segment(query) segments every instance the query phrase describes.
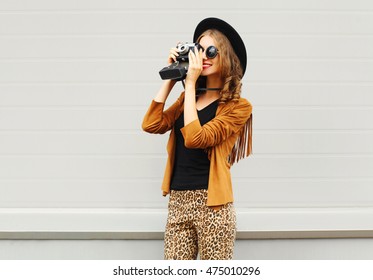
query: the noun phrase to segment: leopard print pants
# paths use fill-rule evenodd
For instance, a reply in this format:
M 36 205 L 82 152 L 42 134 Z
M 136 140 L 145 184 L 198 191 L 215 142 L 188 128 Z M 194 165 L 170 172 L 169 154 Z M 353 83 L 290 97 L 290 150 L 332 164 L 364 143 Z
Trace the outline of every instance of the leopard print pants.
M 189 190 L 185 191 L 171 191 L 168 209 L 168 216 L 166 228 L 164 245 L 165 259 L 170 260 L 193 260 L 197 259 L 198 252 L 201 260 L 215 260 L 232 259 L 236 232 L 236 219 L 235 210 L 232 203 L 225 204 L 220 210 L 212 209 L 206 206 L 207 196 L 207 190 Z

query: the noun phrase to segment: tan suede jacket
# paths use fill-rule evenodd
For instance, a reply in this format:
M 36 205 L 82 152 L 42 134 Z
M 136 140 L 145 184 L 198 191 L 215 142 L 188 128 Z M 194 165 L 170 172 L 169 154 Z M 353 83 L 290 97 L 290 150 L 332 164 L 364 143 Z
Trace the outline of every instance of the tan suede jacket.
M 238 138 L 241 131 L 251 115 L 252 111 L 252 106 L 246 99 L 240 98 L 238 102 L 231 101 L 223 104 L 219 104 L 215 118 L 202 126 L 198 119 L 185 126 L 181 129 L 185 142 L 186 148 L 194 148 L 207 149 L 210 161 L 210 169 L 208 187 L 208 193 L 207 206 L 219 206 L 233 201 L 233 194 L 230 170 L 231 164 L 227 161 Z M 162 187 L 164 197 L 170 192 L 170 186 L 174 163 L 175 151 L 175 140 L 174 123 L 183 111 L 184 93 L 182 93 L 176 102 L 164 111 L 165 104 L 157 102 L 153 100 L 147 112 L 144 117 L 142 125 L 143 130 L 150 133 L 162 134 L 170 130 L 171 131 L 167 146 L 168 157 Z

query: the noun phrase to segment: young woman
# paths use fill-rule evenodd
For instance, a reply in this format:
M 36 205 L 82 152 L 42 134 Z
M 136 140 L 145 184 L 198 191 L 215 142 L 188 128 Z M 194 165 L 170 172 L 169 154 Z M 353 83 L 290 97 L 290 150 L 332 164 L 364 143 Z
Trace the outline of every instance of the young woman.
M 168 209 L 168 216 L 165 235 L 165 259 L 196 259 L 199 253 L 201 259 L 232 259 L 236 230 L 236 223 L 230 169 L 231 165 L 251 153 L 252 105 L 245 99 L 240 97 L 241 89 L 241 81 L 246 68 L 246 51 L 244 43 L 235 29 L 223 20 L 215 18 L 207 18 L 200 22 L 196 28 L 193 40 L 201 45 L 203 49 L 188 52 L 189 65 L 185 82 L 185 90 L 174 104 L 164 111 L 165 102 L 175 83 L 172 79 L 165 81 L 152 102 L 143 120 L 143 129 L 150 133 L 164 133 L 171 130 L 170 138 L 167 145 L 168 157 L 162 188 L 164 196 L 170 194 Z M 171 48 L 167 63 L 172 64 L 178 55 L 177 48 Z

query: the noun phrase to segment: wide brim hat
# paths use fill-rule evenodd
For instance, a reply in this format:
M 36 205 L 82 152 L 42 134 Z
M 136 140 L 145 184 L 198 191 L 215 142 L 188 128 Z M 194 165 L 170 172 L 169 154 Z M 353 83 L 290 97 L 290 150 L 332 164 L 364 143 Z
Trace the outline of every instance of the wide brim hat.
M 247 61 L 247 57 L 245 45 L 241 37 L 235 29 L 231 25 L 224 21 L 218 18 L 210 17 L 201 21 L 197 26 L 195 30 L 193 38 L 193 42 L 196 42 L 202 33 L 209 29 L 215 29 L 221 32 L 227 37 L 231 44 L 236 54 L 240 61 L 242 67 L 243 75 L 244 75 L 246 68 Z

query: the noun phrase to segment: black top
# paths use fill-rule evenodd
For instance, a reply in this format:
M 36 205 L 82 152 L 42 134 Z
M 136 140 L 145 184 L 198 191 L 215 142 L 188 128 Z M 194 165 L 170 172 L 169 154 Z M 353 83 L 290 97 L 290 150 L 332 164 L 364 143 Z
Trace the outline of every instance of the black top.
M 184 142 L 184 138 L 180 130 L 184 125 L 184 114 L 183 112 L 176 121 L 174 126 L 176 138 L 175 160 L 171 182 L 171 189 L 176 190 L 186 190 L 207 189 L 208 187 L 209 172 L 210 166 L 210 161 L 206 152 L 204 149 L 190 149 L 185 147 Z M 201 127 L 215 117 L 218 105 L 218 99 L 201 110 L 197 112 Z

